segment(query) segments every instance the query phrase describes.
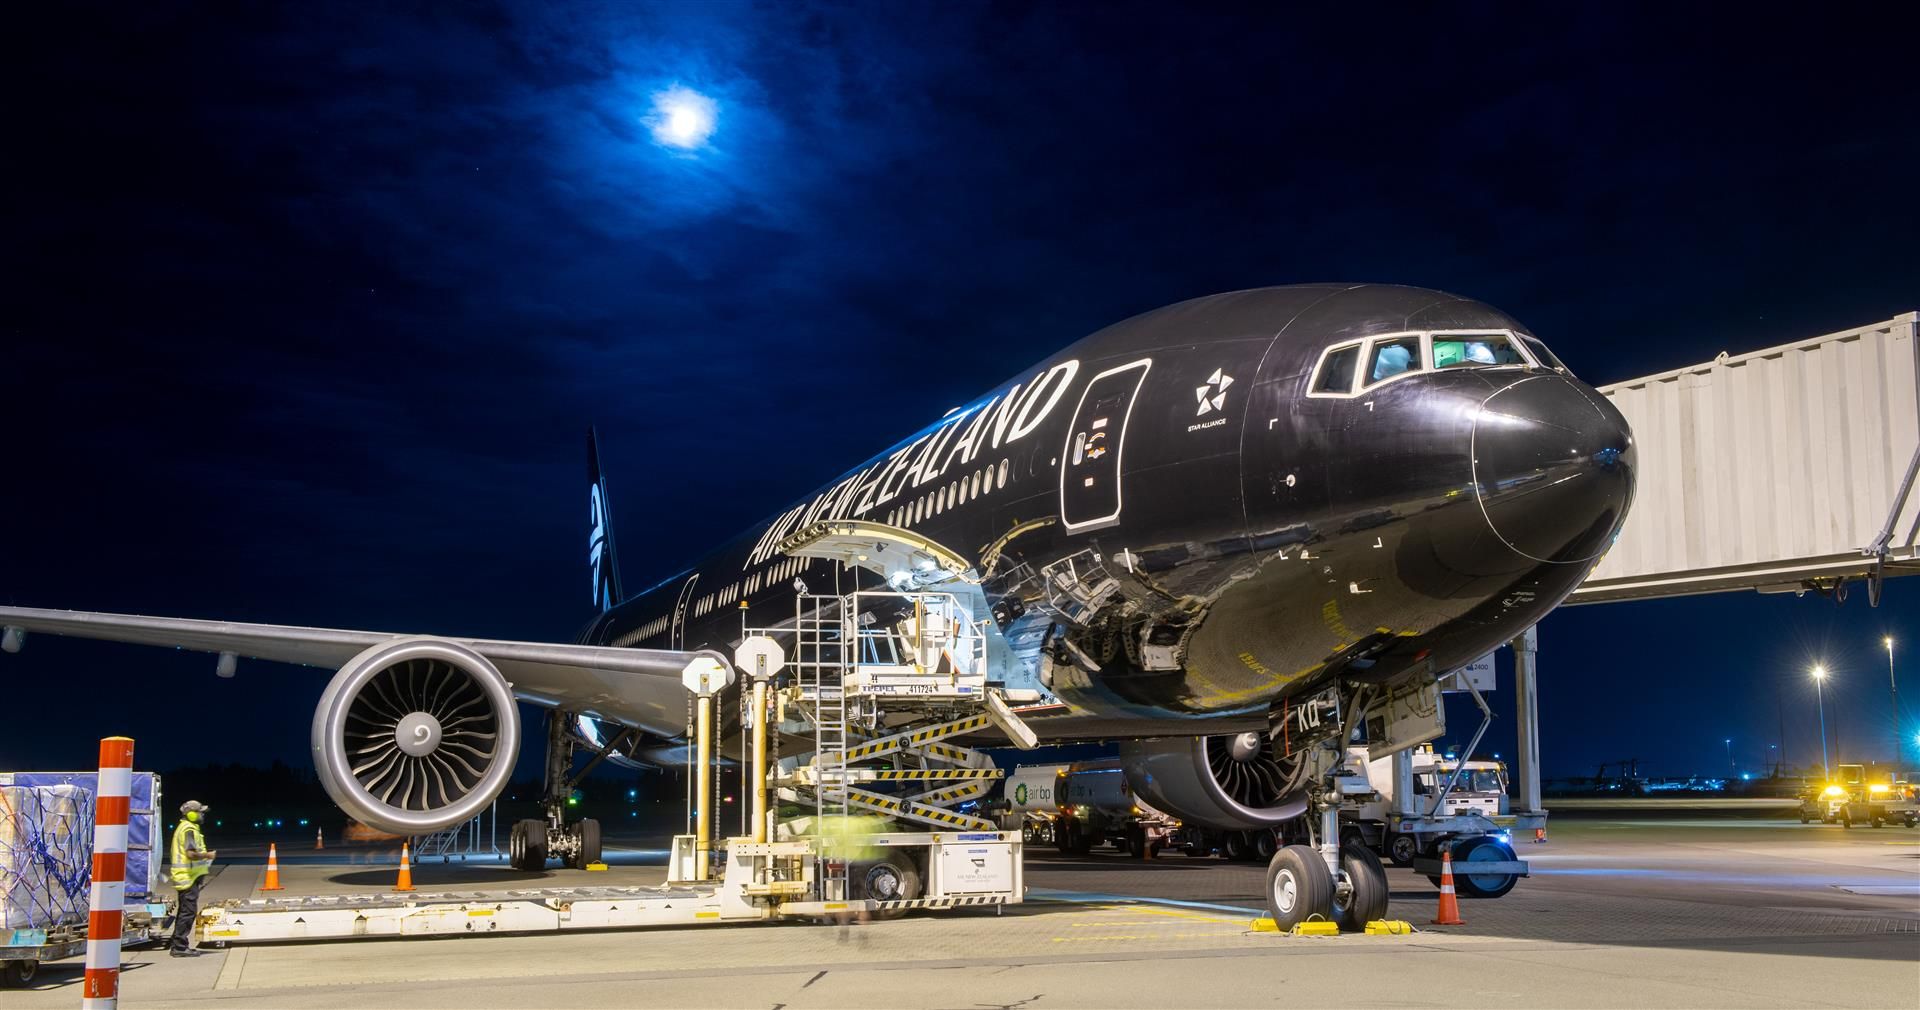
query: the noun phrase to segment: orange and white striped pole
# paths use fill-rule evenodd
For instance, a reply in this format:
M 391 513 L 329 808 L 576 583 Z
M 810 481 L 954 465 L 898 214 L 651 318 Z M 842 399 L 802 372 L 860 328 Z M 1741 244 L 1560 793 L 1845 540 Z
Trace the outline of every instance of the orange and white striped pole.
M 91 874 L 89 920 L 82 1008 L 112 1010 L 117 1004 L 125 889 L 125 873 L 134 740 L 122 736 L 101 739 L 95 803 L 95 827 Z

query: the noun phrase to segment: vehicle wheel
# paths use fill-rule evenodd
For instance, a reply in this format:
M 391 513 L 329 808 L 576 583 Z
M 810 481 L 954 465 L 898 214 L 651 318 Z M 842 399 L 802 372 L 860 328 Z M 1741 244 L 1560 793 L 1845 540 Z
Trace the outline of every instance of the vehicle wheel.
M 1252 847 L 1245 833 L 1236 831 L 1227 835 L 1223 847 L 1223 853 L 1226 859 L 1233 861 L 1246 861 L 1252 853 Z
M 1133 856 L 1148 856 L 1149 844 L 1145 827 L 1136 825 L 1129 829 L 1126 836 L 1126 851 Z
M 1839 822 L 1843 828 L 1850 829 L 1853 825 L 1852 819 L 1850 813 L 1844 812 L 1839 817 Z
M 1390 838 L 1387 848 L 1387 856 L 1397 867 L 1410 867 L 1420 852 L 1416 836 L 1401 834 L 1396 834 Z
M 1278 850 L 1269 864 L 1266 876 L 1267 911 L 1282 932 L 1314 916 L 1327 916 L 1331 911 L 1333 880 L 1325 862 L 1317 851 L 1305 845 L 1290 845 Z
M 1253 857 L 1262 862 L 1269 862 L 1279 849 L 1273 833 L 1270 829 L 1263 829 L 1254 833 L 1253 842 Z
M 909 859 L 895 856 L 875 862 L 856 866 L 859 894 L 863 897 L 878 901 L 912 900 L 921 896 L 920 877 Z M 903 908 L 882 909 L 873 914 L 880 919 L 895 919 L 905 915 L 908 910 Z
M 1361 932 L 1368 922 L 1385 918 L 1389 900 L 1389 889 L 1384 869 L 1378 857 L 1365 845 L 1344 845 L 1341 854 L 1342 867 L 1352 886 L 1344 902 L 1336 886 L 1332 901 L 1332 917 L 1343 932 Z
M 1498 898 L 1511 891 L 1517 883 L 1518 876 L 1503 874 L 1491 874 L 1473 875 L 1471 865 L 1474 861 L 1491 862 L 1513 861 L 1516 857 L 1514 851 L 1502 843 L 1489 838 L 1475 838 L 1454 846 L 1454 875 L 1457 893 L 1462 897 L 1479 898 Z
M 1133 847 L 1131 838 L 1127 836 L 1112 838 L 1112 844 L 1118 854 L 1125 856 L 1133 854 L 1137 851 Z
M 6 961 L 4 971 L 4 986 L 12 988 L 23 987 L 31 983 L 33 979 L 37 974 L 38 962 L 30 959 Z
M 603 853 L 601 834 L 601 827 L 597 819 L 586 819 L 579 822 L 578 829 L 580 836 L 579 858 L 582 868 L 589 864 L 601 862 Z
M 1062 855 L 1073 855 L 1076 839 L 1076 834 L 1070 826 L 1060 825 L 1054 829 L 1054 845 Z
M 1870 818 L 1870 827 L 1874 828 L 1878 828 L 1882 826 L 1884 822 L 1882 817 L 1875 815 Z
M 1806 811 L 1802 810 L 1799 814 L 1799 822 L 1804 825 L 1810 823 L 1811 818 Z
M 515 823 L 510 833 L 509 853 L 511 866 L 524 871 L 536 871 L 545 869 L 548 851 L 546 822 L 538 819 L 525 819 Z

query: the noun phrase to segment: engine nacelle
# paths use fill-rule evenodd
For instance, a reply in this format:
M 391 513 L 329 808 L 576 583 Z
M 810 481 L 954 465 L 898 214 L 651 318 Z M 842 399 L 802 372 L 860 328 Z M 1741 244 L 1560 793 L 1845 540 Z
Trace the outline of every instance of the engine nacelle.
M 438 831 L 473 818 L 489 805 L 508 782 L 519 752 L 519 718 L 510 684 L 491 662 L 464 645 L 438 638 L 414 637 L 379 643 L 354 657 L 333 676 L 315 711 L 311 741 L 315 768 L 329 796 L 350 816 L 374 828 L 403 836 Z
M 1121 762 L 1132 790 L 1151 806 L 1187 822 L 1223 830 L 1249 830 L 1276 826 L 1305 812 L 1309 803 L 1303 790 L 1287 794 L 1288 774 L 1263 734 L 1249 732 L 1233 736 L 1165 738 L 1123 742 L 1120 746 Z

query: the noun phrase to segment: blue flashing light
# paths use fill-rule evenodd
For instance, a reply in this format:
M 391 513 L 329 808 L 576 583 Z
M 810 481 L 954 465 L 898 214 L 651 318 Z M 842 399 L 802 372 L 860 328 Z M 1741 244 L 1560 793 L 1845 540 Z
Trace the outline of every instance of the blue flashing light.
M 1742 781 L 1751 781 L 1751 773 L 1741 773 L 1740 777 Z
M 303 818 L 298 820 L 298 824 L 303 827 L 308 826 L 309 822 L 308 819 Z

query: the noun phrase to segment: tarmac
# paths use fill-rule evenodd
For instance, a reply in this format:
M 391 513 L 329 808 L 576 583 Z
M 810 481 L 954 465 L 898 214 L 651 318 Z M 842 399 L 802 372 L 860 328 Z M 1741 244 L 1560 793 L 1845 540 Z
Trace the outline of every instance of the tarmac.
M 1670 807 L 1556 819 L 1548 843 L 1515 846 L 1536 872 L 1505 898 L 1462 902 L 1464 927 L 1432 927 L 1437 889 L 1411 870 L 1389 869 L 1394 917 L 1413 921 L 1420 933 L 1395 937 L 1295 938 L 1251 931 L 1263 901 L 1264 867 L 1165 854 L 1151 862 L 1098 852 L 1077 859 L 1034 847 L 1027 858 L 1028 901 L 1004 910 L 966 909 L 851 925 L 784 924 L 415 940 L 371 940 L 239 947 L 184 961 L 157 951 L 127 951 L 121 1002 L 127 1007 L 752 1007 L 787 1010 L 815 1007 L 1048 1008 L 1316 1006 L 1523 1007 L 1920 1007 L 1920 830 L 1801 825 L 1764 810 L 1737 815 Z M 494 863 L 422 862 L 413 872 L 421 889 L 657 883 L 664 853 L 638 845 L 614 852 L 606 873 L 559 870 L 529 875 Z M 364 850 L 281 853 L 283 893 L 381 893 L 392 885 L 392 855 Z M 5 992 L 8 1010 L 76 1005 L 82 966 L 78 960 L 43 966 L 33 988 Z M 208 890 L 211 900 L 254 895 L 263 867 L 229 863 Z

